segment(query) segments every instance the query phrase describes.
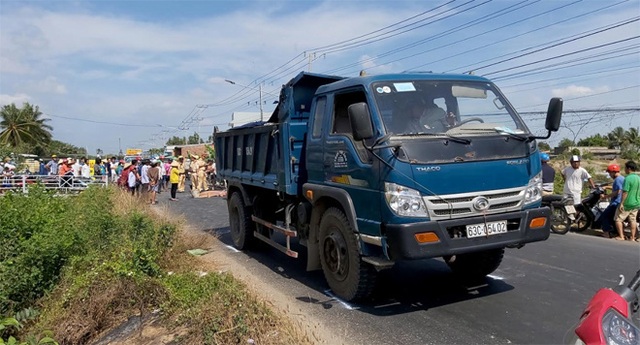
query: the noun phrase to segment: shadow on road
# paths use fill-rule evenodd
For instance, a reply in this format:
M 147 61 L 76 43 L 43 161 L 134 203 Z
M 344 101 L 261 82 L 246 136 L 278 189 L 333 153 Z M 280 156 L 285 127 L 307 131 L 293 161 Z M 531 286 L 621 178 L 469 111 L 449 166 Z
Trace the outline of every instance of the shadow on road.
M 369 301 L 362 303 L 353 303 L 347 304 L 337 300 L 332 295 L 321 271 L 306 272 L 306 249 L 294 241 L 291 248 L 299 252 L 299 259 L 293 259 L 261 242 L 257 249 L 242 252 L 282 277 L 288 279 L 293 279 L 326 296 L 322 299 L 305 296 L 295 297 L 300 301 L 319 305 L 326 310 L 338 304 L 375 315 L 394 315 L 423 310 L 505 292 L 514 289 L 511 285 L 501 280 L 488 277 L 480 281 L 464 281 L 455 276 L 441 259 L 435 259 L 399 262 L 391 269 L 380 273 L 377 287 Z M 226 245 L 233 246 L 228 227 L 207 231 L 215 236 Z M 284 245 L 284 237 L 275 234 L 274 239 Z

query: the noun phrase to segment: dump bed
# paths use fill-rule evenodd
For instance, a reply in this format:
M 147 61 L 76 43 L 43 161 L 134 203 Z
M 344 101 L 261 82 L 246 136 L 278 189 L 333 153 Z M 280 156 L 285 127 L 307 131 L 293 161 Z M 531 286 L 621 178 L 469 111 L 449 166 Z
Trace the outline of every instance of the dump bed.
M 267 123 L 254 123 L 215 134 L 216 163 L 218 178 L 227 180 L 231 183 L 236 183 L 275 190 L 288 195 L 300 195 L 301 186 L 306 180 L 304 153 L 307 130 L 313 97 L 318 87 L 342 79 L 341 77 L 314 74 L 302 72 L 282 88 L 278 105 Z

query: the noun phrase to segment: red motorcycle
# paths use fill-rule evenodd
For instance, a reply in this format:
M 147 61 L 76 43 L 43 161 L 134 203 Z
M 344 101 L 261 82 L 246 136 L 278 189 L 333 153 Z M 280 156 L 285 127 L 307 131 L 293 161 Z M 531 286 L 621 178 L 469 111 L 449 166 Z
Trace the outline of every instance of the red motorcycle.
M 612 289 L 608 288 L 600 289 L 593 297 L 586 308 L 575 331 L 576 338 L 570 344 L 583 344 L 636 345 L 640 344 L 640 332 L 638 314 L 638 290 L 640 286 L 640 269 L 627 286 L 623 285 L 625 277 L 621 276 L 620 284 Z

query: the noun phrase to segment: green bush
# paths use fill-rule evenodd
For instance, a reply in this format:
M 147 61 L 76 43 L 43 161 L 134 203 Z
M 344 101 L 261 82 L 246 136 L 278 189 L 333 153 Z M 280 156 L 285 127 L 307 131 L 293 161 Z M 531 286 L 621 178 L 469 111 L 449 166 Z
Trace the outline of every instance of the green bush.
M 157 224 L 132 206 L 131 212 L 121 215 L 114 214 L 116 199 L 123 197 L 114 190 L 102 188 L 91 188 L 75 197 L 57 197 L 38 186 L 33 186 L 26 195 L 9 193 L 0 199 L 0 255 L 0 315 L 10 315 L 33 304 L 37 299 L 53 288 L 60 278 L 64 267 L 76 272 L 92 270 L 103 263 L 117 275 L 156 276 L 160 271 L 157 261 L 172 240 L 175 229 L 173 225 Z M 135 202 L 124 198 L 121 202 Z

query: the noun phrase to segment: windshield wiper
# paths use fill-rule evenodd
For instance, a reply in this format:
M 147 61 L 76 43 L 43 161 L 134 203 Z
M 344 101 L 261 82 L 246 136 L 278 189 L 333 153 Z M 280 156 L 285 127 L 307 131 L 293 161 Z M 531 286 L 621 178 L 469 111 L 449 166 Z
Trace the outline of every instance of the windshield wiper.
M 526 141 L 530 139 L 530 137 L 528 136 L 522 136 L 505 129 L 503 128 L 497 127 L 493 129 L 498 133 L 502 134 L 506 134 L 510 137 L 520 141 Z
M 457 137 L 446 133 L 436 133 L 418 132 L 414 132 L 412 133 L 393 134 L 395 135 L 393 136 L 419 136 L 440 137 L 445 137 L 450 140 L 455 142 L 460 143 L 467 145 L 471 143 L 471 139 Z
M 472 131 L 481 132 L 488 132 L 486 131 L 495 132 L 501 134 L 505 134 L 509 136 L 511 138 L 513 138 L 520 141 L 526 141 L 531 139 L 531 137 L 529 136 L 525 136 L 519 135 L 511 131 L 511 130 L 500 127 L 495 127 L 493 128 L 459 128 L 458 130 Z

